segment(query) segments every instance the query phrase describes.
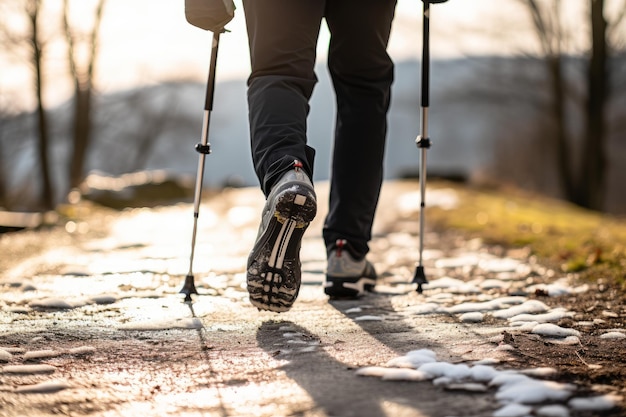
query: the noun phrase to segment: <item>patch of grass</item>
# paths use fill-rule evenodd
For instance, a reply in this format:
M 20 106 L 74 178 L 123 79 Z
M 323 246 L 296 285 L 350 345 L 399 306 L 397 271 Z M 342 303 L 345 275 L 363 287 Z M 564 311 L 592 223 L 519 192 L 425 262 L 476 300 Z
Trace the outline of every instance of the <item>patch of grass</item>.
M 433 187 L 440 188 L 445 187 L 455 189 L 460 201 L 456 208 L 445 210 L 435 207 L 427 208 L 428 223 L 436 228 L 453 228 L 464 232 L 473 237 L 480 237 L 488 244 L 496 244 L 508 247 L 528 247 L 534 255 L 567 273 L 578 273 L 583 279 L 594 280 L 603 279 L 607 284 L 612 283 L 626 290 L 626 221 L 613 217 L 584 209 L 562 201 L 514 189 L 482 189 L 445 183 L 435 183 Z

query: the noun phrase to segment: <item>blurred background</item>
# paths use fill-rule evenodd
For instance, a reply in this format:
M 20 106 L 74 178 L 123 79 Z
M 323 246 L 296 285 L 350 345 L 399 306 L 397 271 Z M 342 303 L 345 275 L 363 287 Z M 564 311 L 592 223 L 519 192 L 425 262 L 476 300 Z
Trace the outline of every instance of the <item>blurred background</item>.
M 43 211 L 81 195 L 85 197 L 120 191 L 153 185 L 160 196 L 188 197 L 197 167 L 195 144 L 199 142 L 212 34 L 187 24 L 182 0 L 1 0 L 0 13 L 0 211 Z M 431 7 L 432 76 L 431 81 L 429 175 L 485 185 L 512 185 L 574 202 L 581 206 L 621 216 L 626 212 L 626 0 L 453 0 Z M 246 81 L 249 65 L 243 6 L 236 0 L 236 16 L 221 39 L 217 67 L 217 86 L 210 135 L 213 154 L 207 157 L 205 185 L 213 187 L 257 185 L 248 148 Z M 422 3 L 418 0 L 399 0 L 389 50 L 396 64 L 386 160 L 386 179 L 416 177 L 420 155 L 414 141 L 419 132 Z M 309 143 L 317 149 L 315 180 L 328 180 L 334 118 L 334 97 L 325 66 L 328 33 L 323 26 L 318 49 L 318 83 L 312 99 L 309 126 Z

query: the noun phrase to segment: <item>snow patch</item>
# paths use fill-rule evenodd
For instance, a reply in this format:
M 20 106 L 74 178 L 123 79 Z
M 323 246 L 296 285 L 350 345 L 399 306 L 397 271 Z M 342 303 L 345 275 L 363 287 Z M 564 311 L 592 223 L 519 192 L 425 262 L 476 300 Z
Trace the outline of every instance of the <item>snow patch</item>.
M 435 263 L 436 268 L 443 268 L 441 269 L 450 268 L 455 268 L 471 266 L 476 266 L 480 261 L 479 255 L 475 254 L 467 254 L 457 257 L 439 259 Z
M 519 304 L 523 305 L 528 302 L 525 297 L 503 297 L 487 301 L 477 302 L 468 302 L 455 305 L 446 309 L 447 313 L 456 314 L 472 312 L 481 312 L 497 310 L 504 311 L 508 310 L 505 306 Z
M 426 289 L 432 290 L 433 289 L 446 289 L 449 293 L 464 294 L 469 294 L 480 293 L 483 291 L 479 287 L 471 283 L 466 282 L 459 279 L 448 277 L 444 277 L 430 281 L 426 284 L 424 284 Z
M 432 379 L 432 375 L 422 371 L 413 369 L 388 369 L 382 376 L 382 380 L 393 380 L 400 381 L 398 380 L 411 381 L 424 381 Z
M 621 396 L 608 394 L 610 395 L 606 395 L 584 398 L 573 398 L 568 402 L 568 406 L 574 410 L 581 411 L 605 411 L 610 410 L 616 406 L 618 402 L 622 400 Z
M 532 410 L 532 407 L 520 404 L 513 403 L 505 406 L 494 412 L 493 417 L 523 417 L 529 415 Z
M 524 370 L 523 370 L 519 372 L 525 375 L 537 377 L 542 377 L 544 378 L 553 376 L 557 374 L 557 370 L 553 368 L 549 367 L 539 367 L 541 368 L 536 368 Z
M 548 296 L 553 297 L 571 294 L 584 293 L 589 290 L 589 286 L 586 284 L 576 287 L 572 287 L 569 283 L 567 278 L 564 278 L 550 284 L 541 284 L 530 286 L 526 289 L 530 292 L 540 291 L 545 294 L 548 294 Z
M 15 392 L 24 394 L 29 393 L 54 393 L 71 387 L 69 384 L 63 381 L 46 381 L 37 384 L 27 385 L 21 386 L 15 389 Z
M 570 413 L 568 408 L 562 405 L 548 405 L 537 408 L 536 411 L 537 416 L 542 417 L 569 417 Z
M 470 376 L 472 380 L 480 382 L 489 382 L 493 380 L 500 372 L 491 366 L 483 365 L 476 365 L 471 368 L 470 372 Z
M 480 288 L 485 289 L 483 290 L 498 289 L 506 289 L 510 287 L 511 285 L 510 283 L 499 279 L 486 279 L 479 284 Z
M 541 323 L 536 326 L 532 329 L 532 333 L 550 337 L 562 337 L 573 336 L 580 337 L 580 332 L 574 329 L 566 328 L 550 323 Z
M 29 351 L 24 354 L 23 358 L 25 361 L 32 360 L 47 358 L 56 357 L 61 355 L 61 352 L 56 351 L 48 349 L 46 350 Z
M 573 386 L 550 381 L 541 381 L 529 379 L 525 381 L 521 380 L 516 383 L 506 385 L 496 393 L 496 399 L 502 401 L 519 403 L 524 404 L 536 404 L 548 401 L 563 401 L 569 398 L 572 394 Z
M 20 375 L 29 374 L 42 374 L 53 373 L 56 371 L 56 367 L 49 365 L 41 364 L 36 365 L 14 365 L 6 366 L 2 367 L 2 373 L 9 374 L 22 374 Z
M 51 297 L 49 298 L 45 298 L 34 300 L 29 303 L 29 307 L 34 308 L 57 309 L 71 309 L 91 304 L 91 300 L 84 298 L 65 299 L 59 298 Z
M 484 317 L 483 313 L 479 312 L 469 312 L 462 314 L 459 318 L 459 320 L 464 323 L 478 323 L 483 321 Z
M 504 319 L 508 319 L 521 314 L 528 313 L 543 313 L 548 311 L 549 307 L 541 301 L 535 300 L 528 300 L 519 305 L 500 310 L 493 313 L 493 317 Z
M 422 364 L 436 362 L 436 354 L 432 350 L 423 349 L 419 350 L 411 351 L 404 356 L 394 358 L 387 362 L 387 367 L 404 368 L 411 368 L 415 369 L 419 368 Z
M 463 364 L 453 364 L 446 362 L 434 362 L 432 363 L 427 363 L 422 365 L 417 369 L 423 372 L 427 373 L 435 377 L 447 377 L 451 379 L 456 381 L 464 379 L 470 377 L 470 369 L 467 365 Z
M 626 338 L 626 334 L 619 332 L 615 331 L 611 331 L 603 334 L 599 337 L 602 339 L 622 339 Z
M 405 311 L 411 314 L 420 315 L 424 315 L 433 314 L 437 313 L 442 312 L 442 308 L 439 304 L 435 303 L 424 303 L 426 304 L 421 304 L 408 307 Z
M 561 339 L 554 338 L 550 339 L 546 339 L 547 342 L 554 344 L 567 345 L 571 346 L 580 344 L 580 339 L 578 336 L 570 335 L 572 336 L 567 336 Z
M 356 321 L 360 321 L 358 322 L 365 321 L 383 321 L 383 317 L 379 316 L 371 315 L 362 315 L 364 316 L 359 316 L 353 319 Z
M 96 352 L 96 348 L 89 346 L 81 346 L 79 347 L 73 348 L 68 351 L 70 354 L 75 355 L 84 355 L 94 353 Z
M 574 313 L 565 311 L 565 309 L 559 308 L 547 313 L 539 314 L 527 314 L 527 313 L 514 316 L 508 319 L 511 322 L 532 322 L 532 321 L 540 323 L 556 322 L 564 318 L 570 318 L 574 317 Z
M 12 354 L 6 350 L 0 349 L 0 362 L 9 362 L 12 358 Z
M 479 267 L 487 272 L 514 272 L 521 265 L 521 261 L 511 258 L 496 258 L 494 259 L 481 260 L 479 263 Z

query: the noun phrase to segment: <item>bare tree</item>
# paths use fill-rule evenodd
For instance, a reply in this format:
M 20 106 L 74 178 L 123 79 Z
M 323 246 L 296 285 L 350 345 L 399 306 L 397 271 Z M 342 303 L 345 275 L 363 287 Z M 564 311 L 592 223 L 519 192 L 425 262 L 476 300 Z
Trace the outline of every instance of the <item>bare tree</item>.
M 25 5 L 25 10 L 28 18 L 30 35 L 31 59 L 34 71 L 34 78 L 36 101 L 37 129 L 39 138 L 38 151 L 42 184 L 41 204 L 43 209 L 52 209 L 54 205 L 54 194 L 50 172 L 50 165 L 48 151 L 50 140 L 50 130 L 48 124 L 47 114 L 44 107 L 43 99 L 44 83 L 43 66 L 44 44 L 40 39 L 40 25 L 39 20 L 42 0 L 28 0 Z
M 69 15 L 70 9 L 70 0 L 64 0 L 63 21 L 63 26 L 68 49 L 68 60 L 74 87 L 74 109 L 72 131 L 72 149 L 69 172 L 69 184 L 71 188 L 77 187 L 84 178 L 86 158 L 92 135 L 92 114 L 94 86 L 95 65 L 97 56 L 100 24 L 102 19 L 105 0 L 98 0 L 94 13 L 94 22 L 88 34 L 80 34 L 78 30 L 72 26 Z M 84 62 L 80 62 L 78 51 L 82 47 L 86 55 Z
M 604 0 L 590 0 L 591 30 L 591 52 L 587 75 L 588 87 L 586 113 L 586 128 L 584 144 L 583 176 L 580 180 L 580 187 L 573 200 L 583 206 L 595 209 L 602 209 L 605 198 L 606 158 L 606 108 L 608 97 L 608 77 L 610 77 L 608 63 L 607 21 L 604 16 Z
M 42 0 L 25 0 L 23 1 L 3 4 L 3 15 L 20 16 L 24 18 L 25 28 L 23 32 L 10 28 L 8 24 L 0 26 L 4 49 L 25 58 L 32 70 L 35 101 L 36 136 L 37 138 L 36 151 L 39 170 L 39 176 L 41 187 L 39 199 L 39 206 L 43 209 L 52 209 L 54 202 L 54 193 L 50 171 L 49 148 L 51 135 L 43 98 L 45 85 L 44 70 L 44 58 L 47 44 L 42 33 L 40 18 L 42 11 Z
M 3 108 L 0 107 L 0 208 L 6 208 L 8 199 L 7 197 L 6 170 L 4 156 L 4 135 L 6 122 L 4 113 Z
M 35 90 L 37 106 L 37 121 L 39 141 L 38 151 L 40 164 L 42 183 L 42 200 L 43 208 L 50 209 L 53 207 L 53 190 L 50 172 L 50 167 L 48 155 L 48 149 L 50 141 L 50 136 L 47 117 L 43 102 L 44 79 L 42 66 L 43 62 L 43 45 L 40 41 L 39 32 L 39 14 L 41 7 L 41 0 L 29 0 L 26 5 L 26 10 L 29 19 L 31 34 L 32 62 L 35 72 Z
M 52 137 L 49 118 L 44 101 L 44 93 L 46 85 L 46 53 L 48 49 L 49 35 L 44 34 L 44 13 L 43 0 L 17 0 L 15 1 L 3 1 L 0 5 L 0 13 L 7 18 L 0 26 L 0 37 L 3 51 L 13 58 L 17 57 L 21 61 L 25 62 L 32 71 L 33 89 L 35 108 L 34 112 L 36 145 L 36 162 L 39 174 L 35 176 L 37 182 L 29 178 L 29 185 L 36 183 L 39 188 L 36 207 L 46 210 L 54 208 L 54 189 L 51 172 L 51 164 L 49 152 Z M 22 24 L 11 25 L 15 18 Z M 20 132 L 21 137 L 25 137 L 24 132 Z
M 571 156 L 570 145 L 566 127 L 565 106 L 565 81 L 563 75 L 562 45 L 563 39 L 560 21 L 561 0 L 554 0 L 551 11 L 542 11 L 535 0 L 525 0 L 529 8 L 545 59 L 552 99 L 550 110 L 554 123 L 555 132 L 554 134 L 557 158 L 557 168 L 566 196 L 571 196 L 574 189 L 574 182 L 570 165 Z
M 566 108 L 567 96 L 572 94 L 568 89 L 564 72 L 564 60 L 565 54 L 562 46 L 568 37 L 561 24 L 561 0 L 542 2 L 538 0 L 519 0 L 528 7 L 541 47 L 549 79 L 551 98 L 550 111 L 555 127 L 553 138 L 557 151 L 556 157 L 558 170 L 565 196 L 569 200 L 584 207 L 602 210 L 605 201 L 607 160 L 606 153 L 607 131 L 607 103 L 609 99 L 609 84 L 611 77 L 609 62 L 610 58 L 609 31 L 613 31 L 623 20 L 624 12 L 616 17 L 610 24 L 605 17 L 605 0 L 589 0 L 590 51 L 587 58 L 586 84 L 584 105 L 582 113 L 584 118 L 584 129 L 581 152 L 574 153 L 576 139 L 568 132 Z M 578 162 L 573 158 L 576 153 L 581 158 Z

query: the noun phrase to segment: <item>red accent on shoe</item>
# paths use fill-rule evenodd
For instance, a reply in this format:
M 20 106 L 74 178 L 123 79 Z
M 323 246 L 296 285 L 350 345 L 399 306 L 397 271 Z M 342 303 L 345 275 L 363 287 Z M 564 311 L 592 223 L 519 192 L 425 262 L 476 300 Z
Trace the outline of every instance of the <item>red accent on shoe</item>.
M 337 239 L 336 242 L 337 249 L 336 250 L 336 255 L 337 257 L 341 257 L 342 256 L 342 252 L 344 247 L 347 243 L 348 242 L 344 239 Z
M 303 166 L 302 162 L 298 160 L 294 160 L 293 167 L 294 165 L 294 169 L 302 169 L 303 167 Z

